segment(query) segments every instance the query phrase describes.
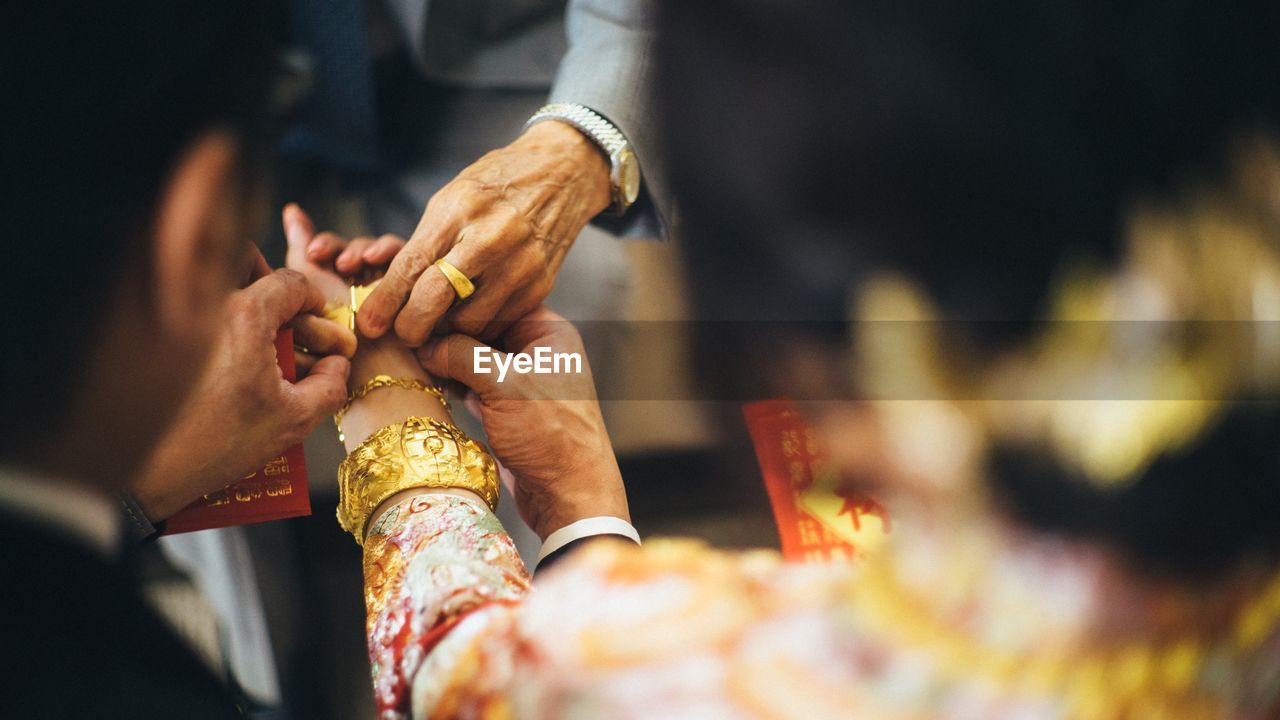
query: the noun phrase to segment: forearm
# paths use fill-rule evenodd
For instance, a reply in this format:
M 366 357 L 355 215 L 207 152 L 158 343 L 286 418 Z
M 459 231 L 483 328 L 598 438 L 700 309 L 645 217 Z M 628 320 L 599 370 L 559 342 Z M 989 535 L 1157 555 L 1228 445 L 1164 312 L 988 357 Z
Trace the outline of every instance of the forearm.
M 416 675 L 438 641 L 460 617 L 487 603 L 517 601 L 530 586 L 524 565 L 502 525 L 476 493 L 456 487 L 410 488 L 389 497 L 371 515 L 364 543 L 364 568 L 368 640 L 379 709 L 407 716 L 409 691 Z M 452 418 L 439 399 L 421 391 L 393 387 L 380 389 L 353 403 L 343 423 L 348 451 L 355 450 L 380 429 L 416 416 L 451 424 Z M 388 339 L 365 340 L 353 360 L 351 386 L 356 389 L 377 375 L 415 379 L 427 384 L 434 383 L 407 348 L 392 336 Z M 398 463 L 404 459 L 390 454 L 377 462 Z M 410 567 L 430 567 L 430 572 L 410 572 Z

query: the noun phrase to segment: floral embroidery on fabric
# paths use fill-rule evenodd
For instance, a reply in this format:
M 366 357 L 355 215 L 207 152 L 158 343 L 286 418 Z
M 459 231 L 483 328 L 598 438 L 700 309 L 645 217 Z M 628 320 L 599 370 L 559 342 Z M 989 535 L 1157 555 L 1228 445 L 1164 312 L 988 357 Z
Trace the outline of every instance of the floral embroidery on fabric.
M 364 564 L 367 629 L 376 700 L 382 719 L 408 718 L 408 690 L 425 657 L 448 624 L 489 603 L 516 600 L 528 592 L 531 582 L 515 547 L 496 517 L 480 502 L 452 495 L 425 495 L 406 500 L 385 512 L 371 529 L 365 545 Z

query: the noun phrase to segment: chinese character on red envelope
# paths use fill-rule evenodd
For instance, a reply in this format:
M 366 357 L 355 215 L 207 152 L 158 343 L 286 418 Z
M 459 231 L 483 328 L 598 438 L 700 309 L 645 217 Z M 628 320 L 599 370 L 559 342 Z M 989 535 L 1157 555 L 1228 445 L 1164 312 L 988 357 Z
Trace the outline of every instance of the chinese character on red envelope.
M 204 496 L 167 520 L 163 534 L 174 534 L 309 515 L 311 511 L 304 456 L 302 445 L 293 445 L 284 454 L 268 461 L 263 467 L 220 491 Z M 285 329 L 278 334 L 276 340 L 277 359 L 285 378 L 291 381 L 296 379 L 291 329 Z
M 745 405 L 744 413 L 778 527 L 783 555 L 788 560 L 810 562 L 848 561 L 866 553 L 880 543 L 889 529 L 888 517 L 882 506 L 873 499 L 843 486 L 828 462 L 817 435 L 790 400 L 769 400 Z

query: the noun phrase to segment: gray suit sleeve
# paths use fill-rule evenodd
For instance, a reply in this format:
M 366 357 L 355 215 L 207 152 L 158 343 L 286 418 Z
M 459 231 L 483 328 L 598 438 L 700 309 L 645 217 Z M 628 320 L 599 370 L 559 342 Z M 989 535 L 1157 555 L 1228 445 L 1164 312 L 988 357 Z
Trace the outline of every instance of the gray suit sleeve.
M 560 64 L 549 102 L 576 103 L 591 108 L 608 119 L 625 134 L 636 153 L 642 171 L 643 194 L 623 218 L 600 217 L 595 223 L 612 233 L 629 236 L 663 237 L 672 220 L 673 204 L 668 194 L 649 101 L 654 54 L 655 26 L 653 0 L 569 0 L 566 18 L 568 48 Z

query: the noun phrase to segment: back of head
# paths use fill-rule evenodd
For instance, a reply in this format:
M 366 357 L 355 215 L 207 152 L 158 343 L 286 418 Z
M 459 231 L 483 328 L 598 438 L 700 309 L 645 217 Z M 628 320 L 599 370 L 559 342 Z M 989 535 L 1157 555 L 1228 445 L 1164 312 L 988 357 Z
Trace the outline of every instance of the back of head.
M 0 135 L 0 183 L 9 270 L 0 292 L 7 315 L 0 373 L 6 411 L 0 431 L 0 450 L 7 461 L 22 455 L 30 439 L 55 423 L 82 374 L 107 297 L 127 263 L 141 262 L 139 247 L 165 179 L 185 147 L 204 131 L 221 127 L 234 132 L 250 158 L 261 144 L 268 76 L 269 43 L 264 4 L 245 0 L 214 3 L 158 0 L 118 3 L 71 3 L 16 0 L 0 6 L 0 27 L 5 27 L 5 42 L 0 44 L 0 84 L 6 96 Z
M 1280 122 L 1280 94 L 1273 85 L 1280 63 L 1274 39 L 1280 30 L 1280 10 L 1273 3 L 1192 1 L 979 3 L 788 1 L 664 3 L 663 45 L 654 89 L 661 113 L 702 310 L 717 317 L 842 319 L 847 281 L 872 264 L 893 264 L 919 279 L 953 318 L 1020 320 L 1038 316 L 1054 270 L 1065 256 L 1091 255 L 1104 262 L 1115 259 L 1124 208 L 1139 194 L 1167 192 L 1189 177 L 1213 173 L 1232 134 Z
M 681 211 L 697 310 L 705 319 L 848 321 L 851 293 L 870 274 L 889 268 L 914 281 L 947 321 L 1002 321 L 964 325 L 966 349 L 984 358 L 1025 344 L 1071 264 L 1111 272 L 1125 253 L 1130 212 L 1139 202 L 1176 204 L 1196 190 L 1231 181 L 1233 142 L 1246 135 L 1280 138 L 1280 44 L 1280 7 L 1263 1 L 1225 4 L 1205 0 L 1113 2 L 962 3 L 749 0 L 664 4 L 662 49 L 655 87 Z M 1100 489 L 1086 484 L 1043 452 L 995 454 L 991 469 L 995 484 L 1021 517 L 1046 530 L 1100 536 L 1154 566 L 1205 567 L 1232 560 L 1248 549 L 1280 550 L 1280 523 L 1269 509 L 1280 503 L 1280 453 L 1264 439 L 1277 428 L 1276 403 L 1239 406 L 1178 451 L 1160 456 L 1130 485 Z M 779 353 L 758 333 L 745 332 L 716 349 L 715 362 Z M 1261 242 L 1277 248 L 1273 225 Z

